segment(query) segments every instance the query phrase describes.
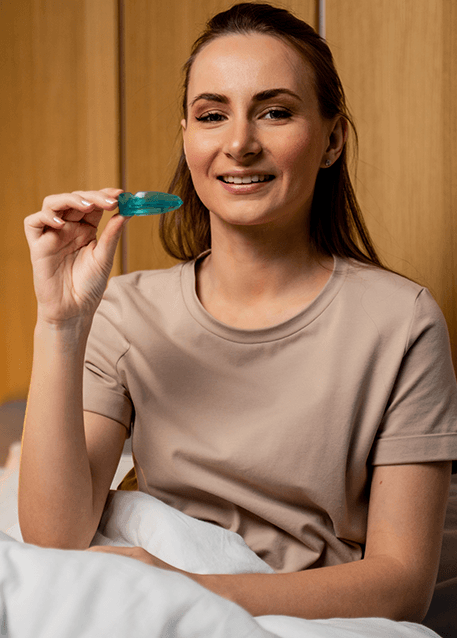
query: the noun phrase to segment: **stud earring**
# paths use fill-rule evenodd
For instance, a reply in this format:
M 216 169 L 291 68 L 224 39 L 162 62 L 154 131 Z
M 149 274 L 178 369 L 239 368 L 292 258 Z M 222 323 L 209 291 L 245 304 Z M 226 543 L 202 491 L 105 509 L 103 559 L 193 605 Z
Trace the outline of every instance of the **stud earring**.
M 325 162 L 325 166 L 328 167 L 332 164 L 331 160 L 329 159 L 328 158 Z

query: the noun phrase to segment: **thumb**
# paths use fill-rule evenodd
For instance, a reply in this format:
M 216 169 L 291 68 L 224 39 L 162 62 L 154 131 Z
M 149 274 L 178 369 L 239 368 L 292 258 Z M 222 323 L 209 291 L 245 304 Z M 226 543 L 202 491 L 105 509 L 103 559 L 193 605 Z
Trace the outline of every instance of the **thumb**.
M 109 265 L 109 269 L 111 269 L 115 253 L 123 228 L 131 217 L 124 217 L 119 214 L 116 214 L 111 217 L 99 238 L 94 251 L 94 255 L 98 262 Z

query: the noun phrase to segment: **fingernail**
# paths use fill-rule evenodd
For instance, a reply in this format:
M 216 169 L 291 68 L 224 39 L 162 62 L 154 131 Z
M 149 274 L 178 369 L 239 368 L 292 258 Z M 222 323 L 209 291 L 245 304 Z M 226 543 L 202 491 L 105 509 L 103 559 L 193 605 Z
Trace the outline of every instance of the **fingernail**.
M 110 204 L 118 203 L 117 202 L 117 200 L 112 198 L 105 198 L 105 201 Z
M 58 223 L 62 225 L 66 222 L 60 218 L 56 217 L 53 217 L 53 220 Z
M 91 203 L 83 199 L 82 198 L 81 203 L 85 206 L 91 206 Z

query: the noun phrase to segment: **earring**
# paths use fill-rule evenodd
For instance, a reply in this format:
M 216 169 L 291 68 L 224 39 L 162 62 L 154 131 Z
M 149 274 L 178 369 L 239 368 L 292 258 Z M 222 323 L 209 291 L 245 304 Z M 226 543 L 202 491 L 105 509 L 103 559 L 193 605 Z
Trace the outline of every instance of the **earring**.
M 325 166 L 328 167 L 332 164 L 331 160 L 329 159 L 328 158 L 325 162 Z

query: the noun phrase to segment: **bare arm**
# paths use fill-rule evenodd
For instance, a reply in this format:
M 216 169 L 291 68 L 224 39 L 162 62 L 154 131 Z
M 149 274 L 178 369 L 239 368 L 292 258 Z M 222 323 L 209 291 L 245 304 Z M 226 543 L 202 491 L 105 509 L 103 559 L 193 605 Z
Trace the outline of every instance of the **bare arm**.
M 82 373 L 85 341 L 74 341 L 75 332 L 37 326 L 35 331 L 34 360 L 22 443 L 19 490 L 19 519 L 24 541 L 44 546 L 67 548 L 84 548 L 88 546 L 96 531 L 126 436 L 126 429 L 120 424 L 105 417 L 90 412 L 83 415 L 82 396 Z
M 30 248 L 38 307 L 38 317 L 34 338 L 34 360 L 22 444 L 19 483 L 19 519 L 24 540 L 46 546 L 82 548 L 87 547 L 96 530 L 111 482 L 125 441 L 126 431 L 122 425 L 99 415 L 87 414 L 83 417 L 82 386 L 84 353 L 93 316 L 105 289 L 123 222 L 119 216 L 112 217 L 98 243 L 95 234 L 104 209 L 111 210 L 116 207 L 116 197 L 120 189 L 107 190 L 57 195 L 44 199 L 43 210 L 25 219 L 25 229 Z
M 375 468 L 371 493 L 366 550 L 364 559 L 351 563 L 287 574 L 196 575 L 188 575 L 210 590 L 239 604 L 254 616 L 273 614 L 282 614 L 306 618 L 353 617 L 385 617 L 397 620 L 422 621 L 429 606 L 437 575 L 450 476 L 450 462 L 397 466 L 382 466 Z

